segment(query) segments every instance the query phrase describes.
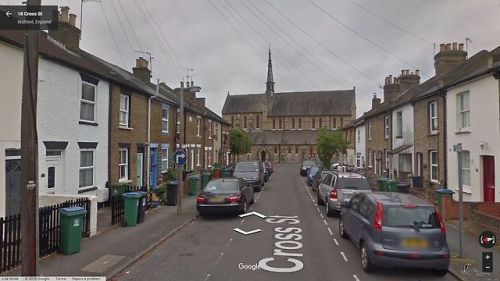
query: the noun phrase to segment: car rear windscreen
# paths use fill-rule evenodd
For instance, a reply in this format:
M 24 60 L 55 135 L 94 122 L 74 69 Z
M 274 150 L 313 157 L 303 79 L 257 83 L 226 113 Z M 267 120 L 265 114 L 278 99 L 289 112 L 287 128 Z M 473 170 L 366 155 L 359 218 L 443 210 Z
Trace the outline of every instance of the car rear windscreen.
M 383 226 L 394 227 L 410 227 L 422 229 L 440 228 L 440 223 L 434 208 L 429 206 L 406 207 L 402 206 L 390 206 L 384 205 L 383 210 Z
M 338 181 L 338 185 L 340 188 L 358 190 L 370 190 L 370 187 L 367 180 L 364 178 L 339 178 Z
M 211 193 L 231 193 L 238 192 L 239 188 L 238 183 L 234 181 L 228 182 L 216 181 L 218 182 L 209 182 L 205 188 L 203 190 L 204 192 Z
M 238 163 L 235 168 L 235 171 L 238 172 L 258 172 L 259 170 L 258 163 Z

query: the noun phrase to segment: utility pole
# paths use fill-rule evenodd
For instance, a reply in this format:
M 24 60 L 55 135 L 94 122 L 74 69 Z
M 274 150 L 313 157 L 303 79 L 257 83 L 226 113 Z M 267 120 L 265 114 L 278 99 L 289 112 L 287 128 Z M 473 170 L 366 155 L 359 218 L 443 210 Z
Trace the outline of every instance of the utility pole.
M 459 221 L 459 254 L 460 258 L 463 258 L 463 254 L 464 222 L 463 199 L 463 194 L 462 171 L 462 159 L 461 155 L 462 151 L 462 145 L 463 144 L 459 143 L 458 144 L 453 146 L 453 151 L 457 152 L 458 164 L 458 175 L 459 197 L 458 207 Z
M 37 122 L 37 93 L 38 71 L 38 49 L 40 30 L 26 30 L 24 42 L 24 57 L 23 76 L 22 97 L 21 120 L 21 165 L 22 169 L 21 174 L 21 248 L 21 276 L 36 276 L 38 268 L 38 185 L 37 181 L 38 177 L 38 145 L 37 130 L 36 126 Z M 41 0 L 27 0 L 27 11 L 31 11 L 34 6 L 41 6 Z
M 183 150 L 184 148 L 185 141 L 184 134 L 184 94 L 183 92 L 184 88 L 184 84 L 182 80 L 180 83 L 180 114 L 179 137 L 179 149 Z M 183 176 L 183 165 L 178 165 L 178 179 L 177 202 L 177 215 L 181 215 L 182 213 L 182 198 Z

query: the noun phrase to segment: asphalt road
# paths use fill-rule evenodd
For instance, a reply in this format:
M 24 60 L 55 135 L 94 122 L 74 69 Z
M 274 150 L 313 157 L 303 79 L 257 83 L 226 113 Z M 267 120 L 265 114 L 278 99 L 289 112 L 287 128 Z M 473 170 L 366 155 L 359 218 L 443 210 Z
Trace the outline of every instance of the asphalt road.
M 440 278 L 425 270 L 397 269 L 380 269 L 370 275 L 361 270 L 359 253 L 351 241 L 342 239 L 338 234 L 338 219 L 326 217 L 323 206 L 317 206 L 315 194 L 305 184 L 305 179 L 298 175 L 299 165 L 276 165 L 274 173 L 262 192 L 255 194 L 256 201 L 249 211 L 256 211 L 266 216 L 266 220 L 254 215 L 243 218 L 234 217 L 220 217 L 200 218 L 168 240 L 150 254 L 125 270 L 117 279 L 122 280 L 198 280 L 202 281 L 223 280 L 262 280 L 281 280 L 314 281 L 339 280 L 343 281 L 394 280 L 416 281 L 421 280 L 456 280 L 450 274 Z M 244 231 L 261 230 L 255 233 L 246 235 L 234 231 L 235 227 Z M 259 261 L 262 268 L 257 268 Z

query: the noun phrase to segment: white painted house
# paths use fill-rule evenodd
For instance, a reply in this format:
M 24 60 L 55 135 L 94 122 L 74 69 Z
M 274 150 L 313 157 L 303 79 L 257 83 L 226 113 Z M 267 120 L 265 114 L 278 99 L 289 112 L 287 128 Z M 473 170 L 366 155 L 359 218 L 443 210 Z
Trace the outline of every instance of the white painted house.
M 354 143 L 355 141 L 355 167 L 359 169 L 363 169 L 365 166 L 365 151 L 366 147 L 365 140 L 365 126 L 364 119 L 359 119 L 354 122 L 355 131 L 355 138 Z
M 478 202 L 500 202 L 500 169 L 500 46 L 491 52 L 481 52 L 469 60 L 475 59 L 475 65 L 468 69 L 465 77 L 447 87 L 446 97 L 447 149 L 447 160 L 448 188 L 455 191 L 455 199 L 458 199 L 458 178 L 461 173 L 465 201 Z M 460 157 L 453 149 L 453 145 L 462 144 L 462 151 Z M 458 160 L 463 165 L 459 174 L 458 168 Z
M 389 162 L 389 175 L 393 178 L 409 178 L 413 173 L 414 161 L 413 157 L 414 129 L 414 113 L 413 106 L 409 101 L 412 92 L 409 90 L 396 98 L 402 101 L 392 109 L 392 116 L 386 116 L 384 122 L 384 138 L 392 138 L 392 150 L 387 152 L 388 154 L 384 159 Z

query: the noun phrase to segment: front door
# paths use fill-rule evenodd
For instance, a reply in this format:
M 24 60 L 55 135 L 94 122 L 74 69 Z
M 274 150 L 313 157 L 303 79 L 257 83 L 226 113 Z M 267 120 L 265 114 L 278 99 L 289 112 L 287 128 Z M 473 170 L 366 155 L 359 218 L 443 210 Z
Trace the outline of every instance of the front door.
M 495 173 L 494 160 L 494 156 L 482 156 L 483 160 L 483 180 L 484 198 L 484 202 L 495 202 Z
M 61 176 L 62 176 L 60 169 L 60 157 L 47 157 L 46 163 L 47 165 L 46 178 L 47 176 L 47 192 L 52 193 L 57 192 L 59 188 L 60 189 L 62 182 Z
M 6 216 L 9 216 L 20 213 L 21 195 L 21 159 L 16 159 L 14 160 L 6 160 Z
M 136 182 L 138 186 L 143 186 L 144 182 L 143 181 L 143 173 L 144 169 L 143 164 L 143 160 L 144 154 L 142 153 L 137 153 L 137 174 Z
M 156 187 L 157 183 L 158 173 L 157 168 L 158 160 L 157 149 L 155 146 L 154 148 L 152 147 L 150 151 L 150 176 L 150 186 L 155 187 Z

